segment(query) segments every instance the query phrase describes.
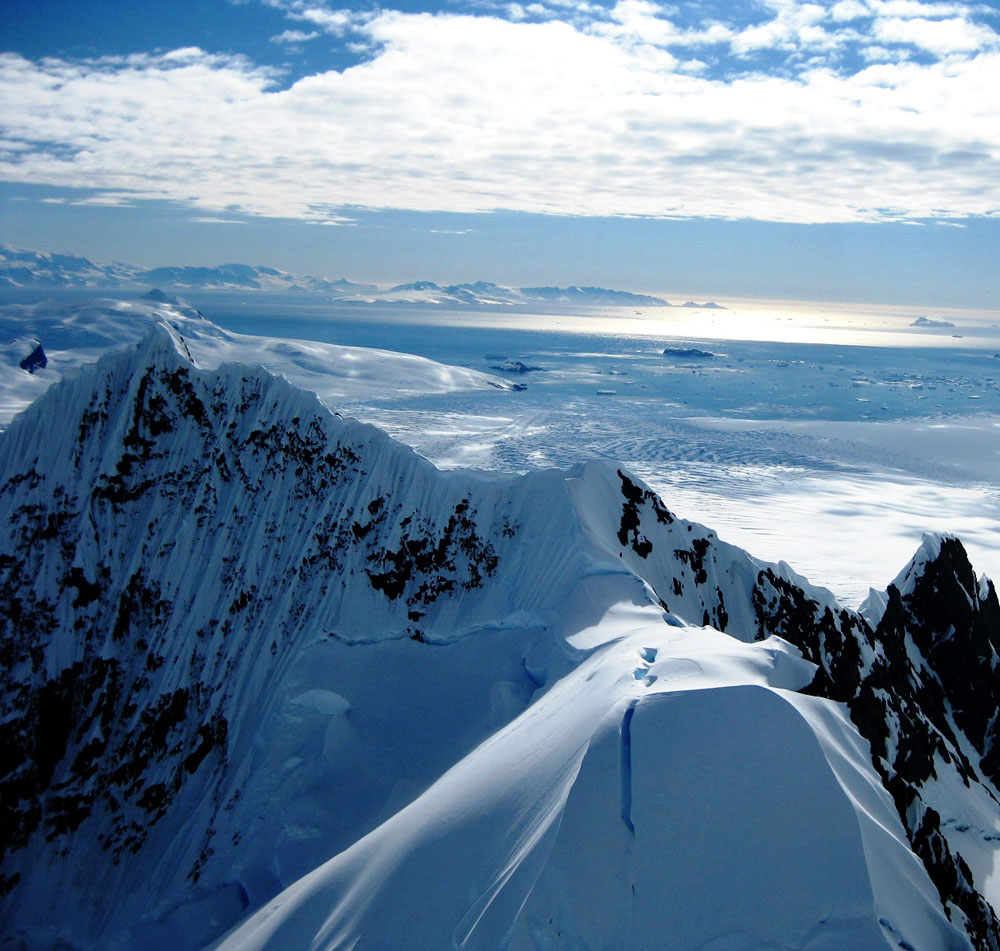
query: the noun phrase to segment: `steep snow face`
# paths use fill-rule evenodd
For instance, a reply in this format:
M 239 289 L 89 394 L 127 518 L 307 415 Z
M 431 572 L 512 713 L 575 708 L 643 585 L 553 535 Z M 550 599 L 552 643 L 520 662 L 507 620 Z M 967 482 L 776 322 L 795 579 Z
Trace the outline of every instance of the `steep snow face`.
M 573 869 L 574 828 L 614 829 L 586 846 L 613 855 L 637 887 L 613 892 L 614 921 L 628 920 L 633 938 L 676 924 L 677 906 L 655 882 L 657 856 L 679 861 L 699 840 L 685 823 L 663 824 L 661 783 L 688 809 L 726 789 L 735 803 L 766 802 L 761 830 L 744 812 L 727 817 L 699 865 L 704 875 L 729 835 L 744 877 L 767 860 L 807 867 L 819 846 L 802 830 L 832 814 L 845 854 L 823 837 L 822 854 L 845 873 L 845 887 L 823 898 L 820 879 L 752 915 L 752 932 L 709 935 L 688 922 L 690 943 L 784 941 L 794 947 L 967 947 L 944 917 L 928 876 L 902 843 L 924 827 L 894 820 L 864 744 L 830 702 L 780 693 L 807 685 L 812 669 L 772 635 L 792 641 L 820 667 L 811 689 L 849 702 L 878 657 L 870 627 L 781 565 L 764 564 L 674 515 L 627 473 L 604 463 L 507 479 L 440 470 L 372 427 L 335 417 L 312 396 L 257 367 L 195 368 L 192 343 L 171 322 L 52 388 L 0 434 L 0 635 L 5 676 L 0 725 L 6 759 L 2 783 L 4 919 L 12 936 L 34 946 L 203 947 L 286 888 L 293 888 L 229 939 L 229 947 L 252 946 L 264 920 L 330 947 L 352 946 L 323 936 L 400 924 L 378 947 L 406 945 L 416 919 L 393 918 L 391 907 L 423 908 L 456 946 L 565 947 L 611 938 L 581 898 L 604 880 Z M 850 712 L 873 745 L 898 711 L 934 726 L 908 695 L 867 719 Z M 733 724 L 741 724 L 742 775 L 732 777 L 725 757 L 700 766 L 700 752 L 722 744 Z M 747 909 L 751 893 L 740 877 L 701 888 Z M 980 927 L 966 909 L 980 882 L 970 869 L 952 924 Z M 799 759 L 810 763 L 807 777 L 788 776 Z M 950 851 L 942 868 L 965 872 Z M 780 766 L 786 732 L 794 755 Z M 947 902 L 959 893 L 934 881 Z M 706 731 L 682 740 L 701 721 Z
M 511 390 L 514 384 L 480 372 L 446 365 L 412 355 L 372 349 L 241 335 L 223 330 L 182 301 L 154 291 L 137 301 L 101 300 L 79 305 L 40 304 L 0 306 L 0 426 L 5 424 L 65 374 L 97 359 L 103 353 L 138 342 L 154 324 L 164 323 L 183 335 L 189 353 L 200 368 L 214 368 L 228 361 L 264 366 L 300 387 L 316 393 L 333 411 L 343 398 L 363 398 L 390 393 L 406 395 L 488 387 Z M 29 359 L 39 346 L 44 347 L 46 362 Z
M 351 655 L 351 646 L 388 641 L 451 641 L 484 629 L 502 647 L 506 629 L 543 631 L 586 570 L 572 543 L 555 545 L 554 525 L 529 526 L 537 506 L 532 489 L 510 499 L 500 486 L 440 476 L 430 464 L 369 426 L 338 420 L 310 396 L 259 370 L 230 366 L 212 374 L 193 369 L 180 339 L 157 327 L 134 352 L 112 355 L 55 388 L 14 421 L 0 443 L 3 572 L 4 746 L 12 752 L 2 791 L 8 842 L 3 871 L 16 919 L 57 922 L 84 940 L 196 889 L 211 864 L 214 889 L 226 885 L 241 836 L 284 786 L 318 779 L 287 756 L 256 774 L 251 766 L 281 747 L 258 748 L 257 737 L 274 734 L 275 705 L 290 702 L 282 717 L 311 721 L 306 730 L 346 712 L 364 679 L 351 659 L 348 675 L 298 690 L 294 685 L 324 662 L 337 666 L 316 644 L 336 645 L 335 656 Z M 378 730 L 360 713 L 344 726 L 342 763 L 333 738 L 330 749 L 345 816 L 330 815 L 317 838 L 324 847 L 345 845 L 406 785 L 419 789 L 456 758 L 470 739 L 465 729 L 452 730 L 425 761 L 413 750 L 376 777 L 354 804 L 354 765 L 365 757 L 367 733 Z M 529 670 L 522 645 L 486 666 L 486 683 L 509 680 L 511 689 L 478 717 L 508 716 L 545 678 L 546 661 Z M 297 875 L 310 854 L 291 855 L 299 832 L 267 822 L 247 861 L 254 899 L 275 889 L 273 838 L 281 838 Z M 550 509 L 570 519 L 557 479 L 534 480 Z M 72 888 L 80 903 L 74 914 L 56 885 L 85 871 L 90 884 Z M 536 544 L 544 560 L 519 561 L 524 544 Z M 377 736 L 388 759 L 397 736 Z M 382 659 L 389 670 L 401 664 L 396 656 Z M 72 844 L 72 864 L 58 855 Z
M 992 581 L 977 578 L 958 539 L 946 536 L 928 536 L 910 563 L 882 595 L 872 594 L 865 612 L 876 624 L 874 629 L 859 618 L 836 629 L 825 616 L 809 636 L 798 630 L 781 629 L 819 668 L 810 692 L 845 702 L 858 729 L 871 743 L 873 762 L 906 827 L 912 846 L 927 868 L 953 921 L 961 923 L 979 950 L 995 949 L 1000 941 L 1000 927 L 995 910 L 1000 904 L 1000 883 L 995 872 L 1000 824 L 998 788 L 997 710 L 1000 703 L 997 648 L 1000 637 L 1000 607 Z M 796 595 L 790 599 L 796 612 L 815 608 Z
M 967 944 L 936 906 L 936 897 L 867 759 L 867 751 L 837 705 L 787 693 L 808 683 L 813 670 L 776 638 L 749 646 L 712 630 L 666 627 L 647 609 L 613 612 L 603 623 L 621 636 L 596 651 L 512 723 L 466 757 L 414 803 L 277 897 L 219 944 L 219 951 L 274 947 L 378 949 L 399 946 L 402 935 L 420 935 L 421 946 L 471 949 L 606 948 L 755 948 L 882 949 L 887 947 L 966 948 Z
M 958 539 L 929 535 L 886 593 L 871 595 L 864 613 L 877 623 L 874 629 L 864 616 L 840 608 L 827 591 L 811 587 L 784 565 L 773 566 L 755 561 L 699 526 L 685 523 L 689 544 L 677 549 L 663 532 L 673 530 L 676 522 L 655 496 L 619 471 L 623 501 L 620 522 L 597 525 L 595 534 L 607 540 L 616 529 L 621 558 L 654 589 L 662 605 L 690 623 L 710 624 L 744 640 L 775 633 L 796 645 L 818 669 L 809 691 L 847 704 L 854 725 L 871 744 L 873 764 L 894 801 L 912 845 L 926 867 L 950 916 L 968 932 L 976 948 L 991 951 L 1000 946 L 1000 926 L 994 909 L 1000 906 L 1000 877 L 996 873 L 1000 827 L 997 726 L 1000 607 L 992 581 L 976 576 Z M 589 510 L 607 519 L 608 509 L 590 505 Z

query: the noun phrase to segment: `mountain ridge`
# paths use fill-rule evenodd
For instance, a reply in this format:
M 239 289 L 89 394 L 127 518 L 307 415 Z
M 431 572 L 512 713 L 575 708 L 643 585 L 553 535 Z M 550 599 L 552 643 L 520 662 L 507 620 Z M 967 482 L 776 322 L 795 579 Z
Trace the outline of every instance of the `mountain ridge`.
M 69 288 L 118 289 L 141 286 L 149 286 L 201 292 L 238 291 L 320 295 L 343 304 L 422 304 L 438 306 L 526 306 L 546 304 L 593 306 L 671 306 L 660 297 L 596 287 L 508 287 L 484 281 L 441 286 L 432 281 L 422 280 L 382 288 L 377 284 L 353 282 L 345 278 L 335 280 L 295 274 L 269 266 L 232 263 L 215 266 L 165 266 L 149 268 L 123 263 L 96 263 L 82 256 L 4 247 L 0 249 L 0 288 Z M 689 302 L 683 306 L 703 306 Z

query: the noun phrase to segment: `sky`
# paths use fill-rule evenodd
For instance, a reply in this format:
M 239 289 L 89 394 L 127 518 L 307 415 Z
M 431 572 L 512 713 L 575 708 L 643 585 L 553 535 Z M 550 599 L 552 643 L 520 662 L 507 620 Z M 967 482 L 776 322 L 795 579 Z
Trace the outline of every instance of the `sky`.
M 345 5 L 314 0 L 160 0 L 155 4 L 102 0 L 6 0 L 0 28 L 0 242 L 142 264 L 268 264 L 314 275 L 379 281 L 487 279 L 509 284 L 582 283 L 651 291 L 685 289 L 724 295 L 1000 308 L 1000 11 L 995 4 L 909 0 L 694 0 L 670 4 L 641 0 L 464 0 Z

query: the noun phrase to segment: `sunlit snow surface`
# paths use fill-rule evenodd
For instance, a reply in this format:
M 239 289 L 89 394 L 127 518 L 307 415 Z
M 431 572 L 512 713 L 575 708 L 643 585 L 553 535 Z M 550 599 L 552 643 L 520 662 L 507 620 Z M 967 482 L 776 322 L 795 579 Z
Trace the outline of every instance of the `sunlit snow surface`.
M 783 559 L 849 604 L 858 605 L 872 584 L 880 588 L 892 579 L 927 530 L 960 535 L 979 571 L 1000 574 L 1000 313 L 726 302 L 727 310 L 652 308 L 644 311 L 600 309 L 578 316 L 454 310 L 251 304 L 212 300 L 212 319 L 241 332 L 285 335 L 363 346 L 386 346 L 493 373 L 527 385 L 525 392 L 461 391 L 427 397 L 344 400 L 334 408 L 377 424 L 445 467 L 473 466 L 513 471 L 566 464 L 597 456 L 621 461 L 660 492 L 673 511 L 715 527 L 723 537 L 765 558 Z M 508 360 L 543 369 L 518 375 L 491 369 Z M 710 359 L 664 355 L 664 348 L 704 350 Z

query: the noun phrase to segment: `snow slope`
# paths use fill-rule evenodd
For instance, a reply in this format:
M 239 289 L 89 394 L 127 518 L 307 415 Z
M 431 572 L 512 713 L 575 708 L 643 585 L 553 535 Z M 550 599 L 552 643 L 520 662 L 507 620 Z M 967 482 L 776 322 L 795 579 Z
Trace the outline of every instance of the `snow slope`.
M 364 838 L 284 891 L 218 946 L 221 951 L 263 947 L 371 949 L 397 947 L 402 935 L 419 935 L 420 947 L 479 949 L 509 948 L 748 949 L 778 947 L 858 950 L 890 947 L 959 948 L 967 946 L 936 907 L 936 896 L 867 760 L 867 751 L 840 709 L 829 702 L 788 693 L 809 683 L 813 670 L 777 638 L 749 646 L 710 629 L 668 627 L 649 610 L 617 609 L 601 621 L 602 636 L 611 638 L 514 721 L 460 762 L 420 798 Z
M 514 477 L 440 470 L 373 427 L 332 415 L 316 398 L 257 366 L 196 367 L 199 320 L 157 322 L 135 347 L 110 353 L 53 386 L 0 434 L 0 730 L 7 755 L 0 784 L 5 844 L 0 882 L 6 946 L 152 949 L 285 947 L 648 948 L 990 948 L 995 936 L 993 862 L 997 830 L 993 719 L 949 700 L 962 683 L 995 682 L 998 600 L 990 582 L 976 579 L 954 539 L 932 544 L 887 599 L 877 630 L 784 566 L 763 563 L 670 512 L 650 490 L 613 464 L 601 462 Z M 979 831 L 973 868 L 958 854 L 975 822 Z
M 360 399 L 390 393 L 409 395 L 488 387 L 510 390 L 514 384 L 480 372 L 446 365 L 412 355 L 381 350 L 238 334 L 221 329 L 181 300 L 154 291 L 137 300 L 98 300 L 74 306 L 47 302 L 31 305 L 5 305 L 0 310 L 0 426 L 28 405 L 60 377 L 109 350 L 138 342 L 155 323 L 165 322 L 183 334 L 187 348 L 199 367 L 216 367 L 225 362 L 259 364 L 303 388 L 317 393 L 334 411 L 342 398 Z M 19 366 L 40 341 L 49 365 L 30 373 Z

